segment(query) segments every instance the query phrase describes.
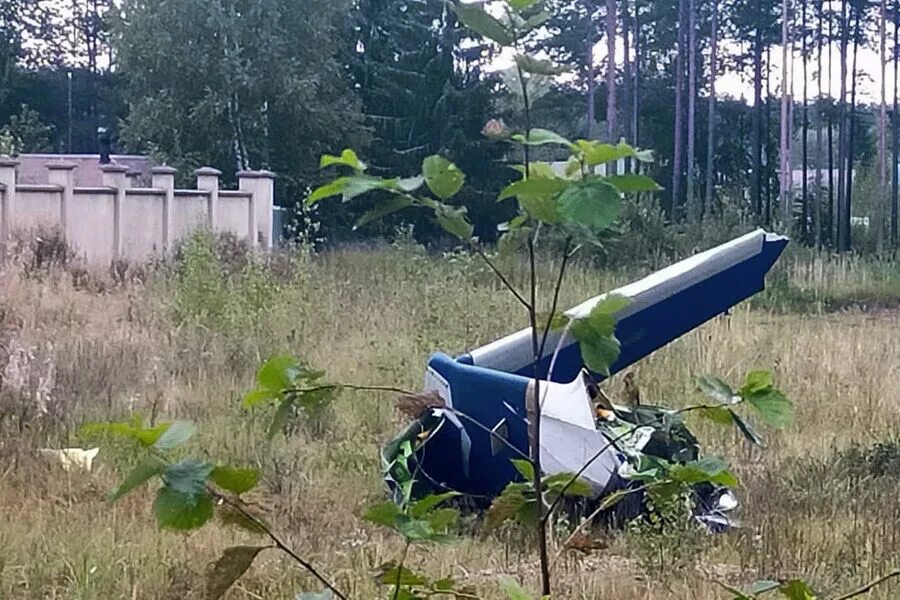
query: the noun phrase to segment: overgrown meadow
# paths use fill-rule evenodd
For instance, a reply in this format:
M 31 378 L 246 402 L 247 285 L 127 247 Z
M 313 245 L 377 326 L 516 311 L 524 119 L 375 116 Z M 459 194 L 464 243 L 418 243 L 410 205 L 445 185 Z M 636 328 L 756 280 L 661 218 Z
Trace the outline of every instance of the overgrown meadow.
M 83 433 L 85 423 L 142 416 L 150 422 L 190 420 L 199 428 L 183 452 L 261 469 L 262 484 L 246 498 L 295 547 L 354 598 L 383 597 L 377 578 L 381 566 L 400 552 L 401 540 L 359 518 L 365 507 L 385 498 L 378 448 L 406 423 L 390 393 L 344 391 L 322 411 L 292 420 L 285 434 L 266 441 L 269 413 L 240 407 L 260 362 L 277 352 L 297 355 L 344 381 L 418 388 L 431 351 L 461 352 L 524 326 L 512 299 L 480 261 L 464 253 L 430 254 L 402 235 L 394 244 L 334 250 L 316 255 L 298 249 L 256 258 L 238 244 L 199 235 L 186 244 L 173 262 L 117 270 L 114 276 L 38 260 L 27 251 L 0 268 L 0 518 L 0 597 L 14 599 L 202 598 L 205 572 L 226 546 L 258 542 L 245 532 L 218 523 L 188 535 L 158 531 L 151 510 L 154 488 L 144 488 L 110 506 L 105 497 L 137 458 L 127 442 Z M 900 451 L 898 406 L 900 342 L 896 334 L 900 279 L 887 264 L 849 259 L 838 261 L 791 254 L 781 260 L 766 292 L 652 355 L 632 369 L 645 402 L 678 407 L 696 401 L 695 377 L 711 372 L 736 381 L 751 367 L 772 369 L 777 383 L 796 404 L 797 420 L 788 430 L 767 432 L 765 449 L 750 448 L 736 433 L 688 418 L 707 451 L 728 458 L 741 479 L 741 530 L 714 537 L 692 527 L 662 531 L 636 526 L 617 531 L 594 529 L 589 552 L 558 547 L 570 525 L 561 520 L 554 525 L 555 598 L 722 598 L 718 581 L 736 585 L 760 579 L 803 577 L 823 592 L 847 591 L 897 567 Z M 453 544 L 412 548 L 409 563 L 433 577 L 449 576 L 486 598 L 501 598 L 497 580 L 507 575 L 534 589 L 537 576 L 533 536 L 512 524 L 486 534 L 474 515 L 460 521 Z M 301 591 L 321 589 L 309 576 L 274 552 L 264 553 L 229 593 L 228 598 L 293 598 Z M 564 307 L 639 276 L 642 267 L 609 273 L 585 263 L 574 266 L 562 292 Z M 64 469 L 39 455 L 39 448 L 103 447 L 90 473 Z M 514 277 L 525 278 L 527 268 L 502 255 L 494 258 Z M 894 598 L 900 587 L 889 582 L 870 597 Z M 611 397 L 621 397 L 621 376 L 605 385 Z M 554 265 L 546 262 L 539 267 L 549 281 Z

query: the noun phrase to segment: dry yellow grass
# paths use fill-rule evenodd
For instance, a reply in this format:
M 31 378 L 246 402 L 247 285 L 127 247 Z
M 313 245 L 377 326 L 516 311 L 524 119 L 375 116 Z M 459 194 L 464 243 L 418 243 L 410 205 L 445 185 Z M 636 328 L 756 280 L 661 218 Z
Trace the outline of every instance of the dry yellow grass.
M 134 411 L 159 419 L 193 419 L 200 429 L 190 446 L 192 454 L 258 466 L 265 474 L 259 498 L 279 532 L 356 599 L 383 597 L 371 578 L 373 569 L 398 554 L 399 540 L 357 518 L 364 506 L 383 497 L 377 448 L 402 425 L 388 395 L 346 393 L 337 400 L 328 424 L 307 424 L 291 437 L 265 442 L 265 415 L 243 413 L 238 402 L 261 358 L 276 352 L 292 352 L 326 369 L 334 380 L 418 387 L 430 351 L 463 351 L 521 326 L 525 319 L 513 301 L 478 263 L 463 257 L 440 260 L 409 248 L 342 251 L 281 266 L 278 279 L 261 269 L 224 293 L 235 301 L 211 317 L 202 315 L 203 291 L 188 296 L 174 275 L 162 273 L 100 293 L 76 289 L 65 272 L 27 279 L 15 268 L 0 269 L 0 347 L 32 349 L 32 388 L 48 360 L 56 369 L 48 413 L 40 416 L 21 411 L 34 398 L 0 385 L 0 599 L 48 599 L 187 598 L 202 588 L 202 571 L 226 546 L 249 538 L 214 524 L 188 536 L 157 531 L 150 511 L 151 491 L 143 490 L 109 508 L 103 498 L 132 458 L 122 446 L 104 447 L 93 474 L 65 473 L 37 459 L 35 448 L 80 445 L 79 426 L 92 420 L 128 418 Z M 874 480 L 835 474 L 836 453 L 856 442 L 865 445 L 893 438 L 900 427 L 900 339 L 896 314 L 781 315 L 743 307 L 670 345 L 637 366 L 635 374 L 648 402 L 677 405 L 690 401 L 695 376 L 713 372 L 737 382 L 750 368 L 772 368 L 777 382 L 797 404 L 797 423 L 787 432 L 767 432 L 769 449 L 751 452 L 734 434 L 700 422 L 694 426 L 707 451 L 732 459 L 745 484 L 739 493 L 746 530 L 661 547 L 655 552 L 662 564 L 680 565 L 695 547 L 697 565 L 666 573 L 646 572 L 650 550 L 638 534 L 606 532 L 608 547 L 587 558 L 567 556 L 555 566 L 556 598 L 656 599 L 663 598 L 721 599 L 715 579 L 741 583 L 760 577 L 805 576 L 825 592 L 849 588 L 898 565 L 900 500 L 896 476 Z M 486 598 L 497 598 L 496 580 L 505 573 L 535 584 L 535 555 L 530 538 L 516 530 L 490 536 L 464 535 L 453 546 L 414 549 L 411 559 L 421 570 L 476 586 Z M 302 572 L 273 553 L 264 555 L 228 598 L 288 598 L 317 586 Z M 573 271 L 564 293 L 567 304 L 584 299 L 619 279 L 582 269 Z M 799 286 L 828 285 L 824 271 L 795 267 L 791 278 Z M 886 586 L 873 598 L 894 598 L 900 588 Z M 195 315 L 174 317 L 179 301 Z M 843 268 L 847 286 L 859 281 Z

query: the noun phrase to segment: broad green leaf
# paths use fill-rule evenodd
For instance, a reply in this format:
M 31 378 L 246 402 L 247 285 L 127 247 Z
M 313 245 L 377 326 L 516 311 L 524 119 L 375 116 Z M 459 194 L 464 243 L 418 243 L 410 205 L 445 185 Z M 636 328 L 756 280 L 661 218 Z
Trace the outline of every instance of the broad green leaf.
M 538 27 L 543 24 L 551 18 L 551 14 L 548 12 L 543 10 L 526 19 L 522 27 L 523 32 L 528 32 Z
M 769 389 L 750 394 L 743 399 L 758 412 L 761 419 L 773 426 L 780 428 L 788 426 L 793 422 L 794 414 L 794 408 L 792 402 L 785 397 L 781 392 L 775 389 Z
M 567 139 L 560 135 L 552 131 L 540 128 L 531 129 L 527 137 L 521 134 L 512 135 L 512 140 L 526 145 L 539 146 L 537 145 L 556 144 L 571 147 L 572 143 Z
M 414 572 L 405 566 L 393 566 L 380 575 L 379 579 L 382 584 L 393 586 L 416 586 L 427 585 L 429 582 L 427 578 Z
M 280 391 L 294 387 L 297 379 L 302 375 L 303 368 L 295 357 L 287 355 L 278 355 L 270 358 L 264 362 L 257 372 L 256 379 L 260 387 L 275 391 Z
M 498 196 L 498 202 L 513 197 L 529 197 L 533 198 L 552 197 L 563 191 L 570 184 L 567 181 L 551 175 L 551 176 L 533 174 L 529 178 L 516 181 L 510 184 L 503 189 Z
M 260 475 L 258 469 L 248 468 L 243 468 L 224 466 L 220 466 L 213 469 L 210 476 L 214 484 L 223 489 L 239 495 L 253 489 L 258 484 Z
M 510 165 L 510 168 L 521 174 L 523 179 L 527 178 L 537 178 L 560 179 L 557 173 L 549 163 L 542 161 L 533 161 L 529 163 L 529 168 L 526 174 L 525 164 L 520 164 Z
M 341 195 L 344 202 L 371 191 L 396 189 L 399 180 L 393 179 L 384 179 L 367 175 L 355 175 L 346 177 L 341 177 L 321 186 L 312 192 L 305 202 L 309 205 L 326 198 Z
M 427 186 L 432 193 L 442 200 L 446 200 L 458 193 L 464 183 L 465 177 L 455 164 L 438 155 L 433 155 L 424 159 L 422 166 L 422 172 Z
M 341 156 L 337 156 L 326 154 L 321 157 L 320 164 L 320 168 L 324 168 L 333 165 L 342 165 L 350 167 L 356 171 L 359 172 L 365 171 L 366 165 L 360 161 L 355 152 L 349 148 L 342 151 Z
M 159 489 L 154 504 L 154 512 L 159 528 L 179 530 L 189 530 L 198 528 L 205 524 L 214 515 L 214 505 L 212 497 L 205 493 L 199 496 L 192 497 L 178 492 L 166 486 Z
M 575 497 L 589 497 L 593 495 L 593 490 L 589 483 L 580 478 L 573 481 L 574 473 L 558 473 L 545 478 L 543 483 L 548 490 L 557 494 L 561 492 L 565 489 L 564 496 Z
M 548 313 L 539 313 L 537 316 L 538 329 L 541 331 L 548 329 L 551 331 L 559 330 L 564 328 L 570 323 L 570 318 L 564 313 L 555 312 L 552 316 Z
M 764 441 L 752 427 L 736 412 L 734 410 L 728 409 L 732 420 L 738 429 L 748 441 L 758 446 L 765 446 Z
M 533 600 L 531 595 L 517 583 L 511 579 L 505 577 L 500 579 L 500 587 L 506 596 L 508 600 Z
M 615 145 L 595 141 L 583 140 L 579 140 L 574 143 L 577 150 L 587 166 L 591 167 L 619 160 L 624 158 L 635 157 L 636 153 L 635 149 L 623 141 Z
M 270 440 L 275 438 L 278 434 L 282 432 L 287 424 L 293 412 L 294 404 L 293 397 L 289 396 L 281 400 L 274 414 L 268 430 L 267 436 Z
M 526 213 L 534 219 L 550 224 L 554 224 L 560 221 L 558 202 L 555 197 L 569 185 L 566 180 L 553 177 L 534 176 L 529 178 L 517 181 L 504 188 L 498 197 L 499 201 L 515 196 Z
M 473 225 L 466 219 L 466 207 L 455 207 L 443 204 L 439 204 L 435 210 L 435 215 L 438 222 L 443 229 L 447 232 L 462 240 L 466 241 L 470 239 L 474 231 Z
M 699 416 L 716 423 L 724 425 L 731 425 L 733 422 L 732 411 L 725 407 L 718 406 L 716 407 L 707 407 L 699 409 L 696 411 Z
M 423 515 L 424 520 L 426 520 L 434 531 L 440 534 L 445 535 L 450 527 L 456 523 L 459 517 L 459 511 L 453 508 L 438 508 L 430 511 Z
M 728 384 L 716 377 L 712 376 L 702 376 L 697 379 L 698 389 L 705 394 L 720 403 L 725 405 L 734 403 L 735 394 Z
M 519 203 L 524 211 L 531 217 L 539 221 L 549 224 L 557 224 L 561 219 L 559 213 L 557 201 L 552 197 L 519 197 Z
M 181 445 L 191 438 L 195 432 L 195 427 L 191 422 L 185 421 L 175 421 L 158 437 L 153 445 L 157 450 L 164 451 L 169 451 Z
M 610 369 L 618 357 L 620 353 L 621 348 L 619 340 L 613 336 L 603 338 L 599 337 L 593 337 L 586 341 L 580 341 L 579 344 L 583 362 L 591 371 L 608 376 L 610 375 Z
M 306 205 L 311 205 L 323 199 L 339 195 L 342 195 L 347 186 L 349 179 L 348 177 L 340 177 L 318 187 L 310 193 L 306 200 Z
M 618 217 L 621 205 L 621 193 L 613 186 L 599 178 L 593 178 L 572 182 L 559 196 L 560 214 L 566 221 L 576 224 L 585 226 L 591 230 L 598 231 L 608 228 Z
M 268 548 L 267 546 L 235 546 L 225 549 L 223 554 L 216 562 L 207 576 L 206 585 L 206 600 L 217 600 L 222 597 L 235 582 L 249 569 L 259 552 Z
M 522 459 L 512 459 L 511 461 L 513 465 L 523 478 L 527 481 L 532 481 L 534 478 L 534 466 L 530 461 Z
M 135 431 L 132 437 L 145 447 L 150 447 L 157 443 L 162 436 L 175 424 L 171 423 L 162 423 L 153 427 L 145 428 L 140 428 Z
M 739 392 L 741 396 L 746 396 L 758 392 L 770 390 L 775 386 L 771 372 L 762 370 L 756 370 L 748 373 L 744 384 Z
M 514 11 L 521 12 L 539 3 L 542 0 L 509 0 L 509 5 Z
M 782 596 L 783 596 L 789 600 L 815 600 L 816 596 L 810 587 L 803 580 L 796 579 L 782 585 L 778 589 Z
M 592 371 L 608 375 L 610 368 L 618 357 L 620 349 L 620 343 L 614 334 L 617 314 L 629 303 L 628 299 L 619 295 L 608 295 L 594 306 L 588 316 L 583 318 L 574 320 L 570 326 L 570 331 L 579 344 L 583 362 Z
M 514 40 L 512 32 L 500 21 L 489 14 L 481 8 L 461 3 L 450 4 L 461 22 L 467 27 L 476 33 L 491 40 L 503 46 L 508 46 L 513 44 Z
M 530 484 L 526 483 L 511 483 L 506 486 L 501 494 L 495 498 L 486 514 L 485 523 L 485 529 L 490 530 L 495 528 L 507 520 L 514 518 L 525 506 L 529 500 L 526 496 L 526 492 L 530 490 Z M 532 498 L 530 501 L 535 502 Z
M 625 174 L 607 176 L 606 180 L 614 186 L 620 191 L 624 193 L 653 192 L 664 189 L 651 178 L 647 176 L 634 173 L 627 173 Z
M 166 486 L 172 490 L 188 497 L 197 497 L 205 492 L 206 483 L 213 469 L 212 464 L 194 459 L 187 459 L 167 466 L 162 476 Z
M 459 496 L 458 492 L 449 491 L 444 493 L 429 495 L 414 503 L 409 510 L 410 515 L 414 518 L 421 518 L 429 511 L 433 509 L 442 503 L 452 498 Z
M 158 458 L 153 456 L 149 456 L 142 459 L 123 480 L 115 489 L 110 492 L 107 499 L 112 503 L 145 483 L 154 477 L 159 475 L 166 469 L 166 463 Z
M 445 578 L 435 581 L 432 586 L 434 590 L 441 591 L 450 591 L 454 589 L 456 584 L 452 577 L 445 577 Z
M 561 74 L 566 72 L 568 68 L 564 66 L 556 64 L 548 60 L 540 59 L 527 55 L 515 55 L 515 62 L 522 71 L 534 74 L 552 76 Z
M 398 522 L 404 516 L 401 510 L 394 502 L 386 501 L 368 507 L 362 516 L 363 519 L 374 524 L 396 529 Z
M 246 393 L 243 399 L 242 404 L 244 408 L 250 408 L 255 405 L 277 399 L 280 395 L 278 391 L 266 388 L 257 388 Z
M 672 467 L 669 474 L 673 480 L 690 485 L 705 482 L 713 483 L 727 487 L 736 487 L 739 483 L 737 479 L 728 469 L 727 463 L 723 460 L 716 457 L 706 457 L 701 459 L 684 464 L 677 464 Z
M 82 433 L 86 436 L 92 437 L 102 434 L 110 434 L 135 440 L 145 447 L 151 447 L 171 425 L 171 423 L 161 423 L 152 427 L 144 427 L 141 418 L 136 415 L 134 419 L 130 422 L 96 423 L 85 425 L 82 429 Z
M 396 529 L 402 536 L 411 541 L 437 541 L 444 536 L 441 533 L 434 531 L 429 521 L 422 519 L 418 519 L 402 518 L 397 524 Z
M 407 208 L 413 205 L 413 199 L 407 196 L 398 195 L 379 201 L 373 208 L 362 215 L 356 222 L 353 227 L 354 230 L 367 224 L 373 221 L 379 220 L 386 216 Z

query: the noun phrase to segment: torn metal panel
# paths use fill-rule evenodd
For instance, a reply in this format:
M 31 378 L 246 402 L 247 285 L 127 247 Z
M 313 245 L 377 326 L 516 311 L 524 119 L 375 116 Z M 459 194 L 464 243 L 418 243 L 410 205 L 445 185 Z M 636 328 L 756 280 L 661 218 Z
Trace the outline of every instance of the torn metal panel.
M 510 460 L 530 455 L 528 405 L 533 406 L 534 361 L 531 352 L 531 329 L 525 329 L 454 359 L 438 352 L 429 359 L 424 389 L 440 396 L 445 407 L 430 409 L 426 418 L 442 423 L 427 425 L 427 439 L 415 452 L 416 469 L 423 480 L 417 484 L 430 491 L 450 489 L 488 502 L 519 476 Z M 599 497 L 624 484 L 620 471 L 631 455 L 644 453 L 678 461 L 695 459 L 699 449 L 694 438 L 682 423 L 654 423 L 660 412 L 654 407 L 609 407 L 598 422 L 592 395 L 592 382 L 604 379 L 601 374 L 585 372 L 578 344 L 566 331 L 551 333 L 537 371 L 541 378 L 541 460 L 546 473 L 575 472 L 596 455 L 600 455 L 583 473 Z M 697 255 L 609 293 L 627 297 L 632 302 L 617 314 L 616 334 L 621 343 L 621 352 L 610 372 L 621 370 L 763 289 L 765 276 L 788 243 L 786 238 L 758 230 Z M 598 296 L 568 311 L 570 317 L 584 316 L 607 295 Z M 616 444 L 617 429 L 633 427 L 633 423 L 649 423 Z M 720 502 L 730 503 L 714 489 L 708 499 L 714 513 Z M 386 450 L 385 461 L 389 464 L 392 456 Z

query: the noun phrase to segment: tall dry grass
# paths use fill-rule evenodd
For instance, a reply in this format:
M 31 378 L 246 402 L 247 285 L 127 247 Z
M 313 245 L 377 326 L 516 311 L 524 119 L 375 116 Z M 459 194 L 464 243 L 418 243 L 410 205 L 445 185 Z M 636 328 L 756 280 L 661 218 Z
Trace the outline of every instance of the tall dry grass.
M 156 531 L 150 508 L 152 491 L 139 492 L 110 507 L 103 497 L 134 458 L 125 446 L 106 443 L 92 474 L 66 473 L 36 458 L 35 448 L 87 445 L 78 428 L 89 421 L 127 418 L 137 411 L 152 420 L 191 419 L 200 431 L 187 450 L 194 455 L 261 467 L 265 479 L 255 499 L 296 548 L 358 599 L 381 597 L 371 572 L 398 554 L 400 542 L 357 518 L 364 506 L 384 497 L 377 449 L 403 425 L 388 395 L 343 393 L 327 416 L 269 444 L 264 438 L 266 415 L 241 411 L 238 402 L 260 360 L 275 352 L 292 352 L 326 369 L 334 380 L 418 387 L 428 355 L 436 350 L 460 353 L 523 325 L 526 317 L 480 263 L 465 256 L 432 257 L 411 245 L 340 251 L 314 257 L 298 253 L 264 263 L 230 258 L 223 264 L 202 246 L 187 249 L 180 264 L 156 267 L 137 280 L 107 280 L 100 274 L 95 285 L 84 286 L 85 274 L 53 269 L 26 273 L 15 265 L 0 268 L 0 373 L 15 353 L 28 383 L 0 385 L 0 599 L 202 598 L 202 572 L 226 546 L 251 539 L 216 524 L 186 536 Z M 869 446 L 896 436 L 900 422 L 900 341 L 897 315 L 889 311 L 807 315 L 766 310 L 775 297 L 740 308 L 673 343 L 634 368 L 646 401 L 677 406 L 691 401 L 693 378 L 711 372 L 736 381 L 750 368 L 769 368 L 797 406 L 797 423 L 785 432 L 768 432 L 766 451 L 749 450 L 734 434 L 703 423 L 693 424 L 706 449 L 732 459 L 745 485 L 739 492 L 745 529 L 714 538 L 689 532 L 673 539 L 650 539 L 635 531 L 599 532 L 607 547 L 588 557 L 565 555 L 556 566 L 557 598 L 722 598 L 716 579 L 738 584 L 760 577 L 806 576 L 824 592 L 851 587 L 898 564 L 899 460 L 885 459 L 875 469 Z M 495 599 L 497 578 L 506 573 L 533 585 L 536 571 L 531 537 L 512 528 L 484 537 L 472 522 L 455 545 L 413 550 L 412 563 L 434 575 L 451 575 Z M 300 590 L 317 588 L 303 573 L 273 554 L 264 557 L 230 594 L 229 598 L 292 598 Z M 788 284 L 825 293 L 871 283 L 855 267 L 786 265 Z M 571 305 L 625 278 L 576 267 L 563 292 Z M 525 267 L 502 257 L 504 268 L 523 277 Z M 872 598 L 894 598 L 900 588 L 887 586 Z

